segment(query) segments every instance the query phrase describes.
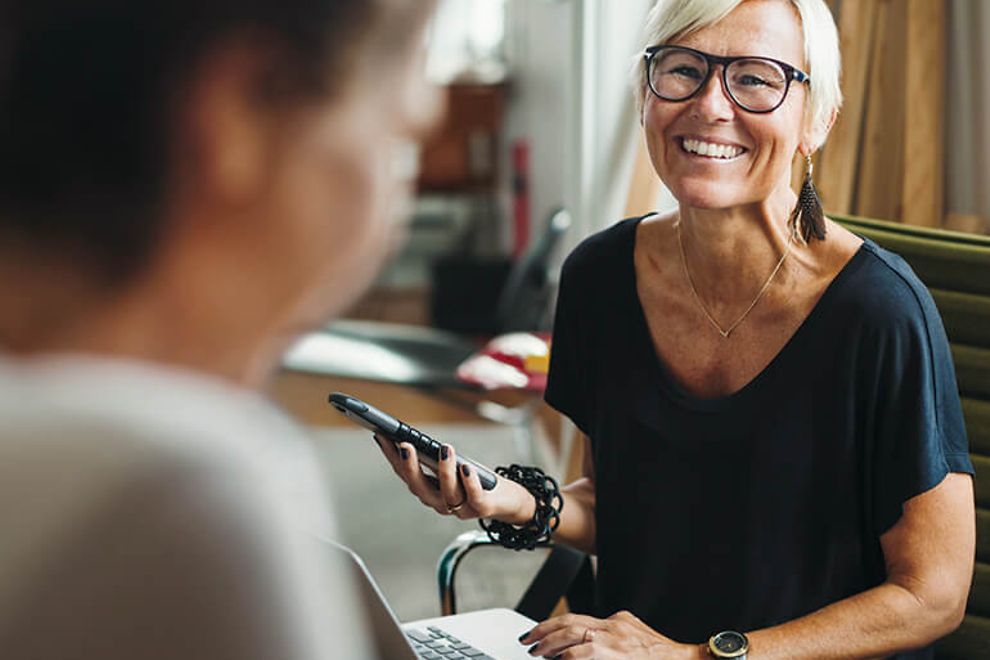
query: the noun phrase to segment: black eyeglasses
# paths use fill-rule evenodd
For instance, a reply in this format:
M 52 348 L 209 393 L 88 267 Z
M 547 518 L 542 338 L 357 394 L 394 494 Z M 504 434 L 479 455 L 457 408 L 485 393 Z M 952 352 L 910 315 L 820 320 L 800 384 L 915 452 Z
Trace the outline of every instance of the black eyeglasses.
M 733 102 L 743 110 L 753 113 L 769 113 L 778 108 L 786 98 L 791 82 L 808 83 L 811 76 L 786 63 L 770 58 L 745 56 L 737 57 L 725 57 L 712 55 L 682 46 L 659 45 L 648 48 L 645 52 L 647 84 L 654 95 L 666 101 L 678 102 L 688 100 L 704 89 L 717 65 L 722 65 L 722 82 Z

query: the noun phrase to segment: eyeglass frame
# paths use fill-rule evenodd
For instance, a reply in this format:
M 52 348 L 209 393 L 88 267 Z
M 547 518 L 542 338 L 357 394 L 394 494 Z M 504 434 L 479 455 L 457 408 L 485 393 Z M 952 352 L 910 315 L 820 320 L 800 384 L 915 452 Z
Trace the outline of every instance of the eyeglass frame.
M 648 88 L 657 98 L 669 102 L 684 102 L 698 95 L 708 84 L 717 65 L 722 65 L 721 78 L 724 90 L 735 105 L 744 111 L 755 114 L 767 114 L 779 108 L 787 98 L 792 80 L 801 84 L 810 83 L 811 76 L 791 64 L 772 58 L 759 56 L 717 56 L 684 46 L 669 44 L 650 46 L 644 52 L 646 84 Z M 755 110 L 745 107 L 732 92 L 726 74 L 728 66 L 739 60 L 758 60 L 772 63 L 780 67 L 785 73 L 786 86 L 778 103 L 771 108 L 764 110 Z M 681 99 L 669 99 L 660 95 L 654 87 L 650 72 L 651 62 L 658 53 L 668 49 L 684 51 L 698 56 L 705 60 L 708 66 L 708 70 L 695 91 Z

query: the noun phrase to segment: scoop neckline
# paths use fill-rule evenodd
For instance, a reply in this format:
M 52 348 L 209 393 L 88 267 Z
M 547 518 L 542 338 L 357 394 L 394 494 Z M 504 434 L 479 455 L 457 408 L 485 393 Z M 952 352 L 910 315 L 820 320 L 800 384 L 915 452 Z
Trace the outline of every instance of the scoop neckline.
M 662 385 L 681 406 L 701 411 L 717 411 L 733 406 L 749 397 L 780 368 L 781 364 L 809 332 L 831 300 L 852 271 L 856 268 L 867 252 L 870 239 L 860 236 L 862 243 L 832 279 L 809 313 L 764 368 L 737 390 L 725 395 L 714 397 L 702 397 L 689 392 L 673 375 L 668 365 L 656 349 L 638 290 L 638 281 L 635 269 L 635 252 L 638 225 L 649 215 L 634 219 L 630 226 L 627 265 L 631 291 L 641 335 L 649 351 Z

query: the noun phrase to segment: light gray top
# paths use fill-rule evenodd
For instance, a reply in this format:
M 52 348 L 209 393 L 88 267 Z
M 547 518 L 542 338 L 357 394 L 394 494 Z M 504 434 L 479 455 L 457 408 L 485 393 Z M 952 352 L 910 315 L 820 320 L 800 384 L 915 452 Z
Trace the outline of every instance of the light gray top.
M 306 660 L 371 657 L 363 619 L 348 572 L 328 562 L 317 535 L 333 536 L 334 525 L 305 436 L 297 426 L 258 395 L 203 376 L 144 364 L 68 355 L 21 361 L 0 358 L 0 657 L 7 659 L 142 658 Z

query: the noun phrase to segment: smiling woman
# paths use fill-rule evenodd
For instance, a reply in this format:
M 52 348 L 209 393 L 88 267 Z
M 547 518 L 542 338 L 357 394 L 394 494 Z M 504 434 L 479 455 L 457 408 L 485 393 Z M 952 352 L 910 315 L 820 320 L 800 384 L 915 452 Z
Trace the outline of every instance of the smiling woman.
M 554 539 L 598 554 L 595 616 L 570 615 L 545 621 L 521 639 L 533 655 L 565 658 L 931 658 L 933 642 L 960 624 L 972 573 L 974 548 L 972 471 L 951 357 L 940 317 L 926 289 L 901 258 L 823 217 L 809 172 L 799 197 L 789 187 L 794 156 L 809 156 L 823 144 L 840 105 L 838 39 L 824 0 L 660 0 L 650 14 L 633 82 L 653 169 L 679 203 L 672 213 L 627 219 L 583 241 L 566 260 L 561 277 L 546 398 L 587 436 L 583 477 L 562 489 L 563 503 Z M 536 523 L 534 497 L 509 481 L 486 493 L 467 479 L 465 511 L 523 526 Z M 413 463 L 393 460 L 397 471 L 422 498 Z M 460 502 L 462 486 L 440 472 L 444 491 Z

